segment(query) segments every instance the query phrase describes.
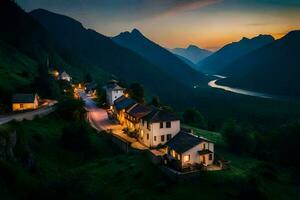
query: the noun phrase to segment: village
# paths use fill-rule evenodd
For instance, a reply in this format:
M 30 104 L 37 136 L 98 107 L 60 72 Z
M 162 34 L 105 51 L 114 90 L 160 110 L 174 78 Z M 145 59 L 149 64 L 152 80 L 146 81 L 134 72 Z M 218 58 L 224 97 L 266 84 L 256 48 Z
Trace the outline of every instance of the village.
M 89 83 L 85 84 L 81 83 L 76 84 L 72 84 L 72 77 L 64 71 L 60 73 L 58 71 L 50 72 L 57 80 L 61 80 L 71 85 L 74 94 L 74 98 L 84 100 L 87 112 L 87 119 L 90 123 L 92 127 L 99 131 L 105 131 L 111 134 L 114 142 L 126 151 L 130 148 L 142 151 L 147 151 L 155 164 L 158 164 L 176 173 L 184 173 L 217 170 L 221 170 L 227 167 L 227 164 L 222 161 L 215 159 L 214 142 L 200 136 L 194 135 L 192 129 L 182 127 L 180 118 L 173 113 L 162 108 L 158 107 L 141 104 L 131 98 L 130 97 L 126 88 L 121 87 L 116 80 L 111 80 L 103 87 L 106 97 L 106 102 L 104 108 L 99 108 L 93 100 L 97 96 L 96 83 Z M 28 119 L 32 120 L 35 116 L 44 116 L 54 111 L 57 101 L 44 99 L 39 98 L 38 94 L 15 94 L 12 98 L 12 111 L 17 113 L 5 121 L 2 118 L 2 123 L 15 119 L 20 121 L 24 119 Z

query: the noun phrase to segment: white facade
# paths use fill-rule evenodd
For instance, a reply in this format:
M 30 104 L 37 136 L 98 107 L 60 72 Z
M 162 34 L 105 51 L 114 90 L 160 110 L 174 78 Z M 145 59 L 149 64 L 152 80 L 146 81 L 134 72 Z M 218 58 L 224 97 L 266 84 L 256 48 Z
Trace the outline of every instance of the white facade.
M 106 88 L 106 94 L 107 102 L 109 105 L 113 105 L 115 100 L 122 96 L 123 94 L 124 96 L 124 90 L 126 90 L 122 88 L 114 89 L 110 88 Z
M 176 135 L 180 130 L 180 122 L 179 120 L 166 122 L 149 123 L 149 122 L 142 120 L 140 122 L 140 141 L 149 147 L 154 147 L 160 144 L 164 144 Z M 167 127 L 167 124 L 170 124 L 170 127 Z
M 62 80 L 70 82 L 71 80 L 71 78 L 69 74 L 67 74 L 64 70 L 64 73 L 63 71 L 59 77 L 60 80 Z
M 203 142 L 201 143 L 189 150 L 181 154 L 181 160 L 182 166 L 190 164 L 196 164 L 194 163 L 200 164 L 204 164 L 205 166 L 213 164 L 214 160 L 214 144 L 210 142 Z M 199 154 L 199 150 L 200 151 L 207 149 L 211 151 L 213 153 L 210 153 L 202 155 Z

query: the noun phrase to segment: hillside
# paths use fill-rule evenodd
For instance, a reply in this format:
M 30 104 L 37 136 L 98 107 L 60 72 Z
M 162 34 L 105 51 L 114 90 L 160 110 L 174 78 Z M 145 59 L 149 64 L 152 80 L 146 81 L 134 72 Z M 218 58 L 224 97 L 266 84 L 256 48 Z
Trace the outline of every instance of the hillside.
M 240 41 L 231 43 L 225 46 L 210 56 L 206 58 L 198 63 L 197 64 L 198 68 L 196 68 L 200 71 L 211 74 L 217 74 L 225 70 L 226 70 L 225 67 L 239 58 L 247 54 L 252 51 L 270 43 L 274 41 L 273 37 L 269 35 L 259 35 L 259 36 L 249 39 L 244 37 Z
M 131 51 L 116 44 L 109 38 L 90 29 L 84 28 L 81 23 L 71 18 L 44 10 L 40 9 L 31 12 L 30 14 L 46 28 L 51 35 L 61 54 L 62 54 L 67 58 L 72 60 L 72 63 L 78 63 L 83 66 L 93 66 L 111 74 L 114 77 L 127 83 L 136 82 L 142 83 L 149 92 L 149 93 L 159 95 L 162 99 L 172 103 L 182 101 L 182 104 L 183 100 L 176 99 L 175 85 L 179 91 L 184 91 L 188 92 L 189 89 L 177 80 L 167 74 L 159 68 L 147 61 L 142 57 Z M 170 92 L 166 95 L 165 91 Z
M 242 57 L 227 67 L 222 73 L 230 77 L 219 82 L 231 86 L 266 92 L 279 95 L 287 95 L 293 97 L 300 97 L 300 88 L 298 87 L 300 78 L 300 58 L 298 54 L 298 51 L 300 43 L 300 31 L 292 31 L 282 38 L 262 48 L 258 49 L 243 57 Z
M 190 45 L 186 48 L 178 48 L 170 49 L 171 52 L 177 55 L 184 57 L 189 60 L 195 64 L 199 62 L 205 58 L 211 55 L 213 52 L 210 51 L 205 49 L 200 48 L 194 45 Z
M 137 53 L 147 60 L 160 68 L 161 70 L 190 87 L 196 83 L 202 82 L 207 78 L 198 72 L 193 69 L 183 61 L 173 54 L 164 48 L 155 43 L 147 38 L 139 31 L 140 30 L 135 29 L 130 32 L 124 32 L 112 38 L 114 42 Z

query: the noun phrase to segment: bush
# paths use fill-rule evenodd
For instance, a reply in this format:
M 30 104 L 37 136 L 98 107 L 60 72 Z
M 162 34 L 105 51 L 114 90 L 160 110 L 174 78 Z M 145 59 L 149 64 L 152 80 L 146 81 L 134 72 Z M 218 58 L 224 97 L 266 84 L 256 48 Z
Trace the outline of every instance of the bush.
M 206 121 L 199 111 L 193 108 L 192 108 L 185 110 L 185 112 L 183 114 L 183 121 L 188 124 L 201 128 L 206 129 L 207 127 L 207 123 Z
M 226 123 L 225 124 L 222 130 L 222 135 L 225 141 L 232 152 L 241 154 L 248 153 L 253 153 L 254 149 L 255 149 L 256 145 L 254 138 L 255 134 L 252 131 L 237 125 L 234 121 L 230 121 Z
M 90 138 L 88 134 L 88 128 L 86 123 L 74 123 L 76 122 L 68 124 L 65 128 L 64 126 L 63 131 L 61 136 L 61 140 L 63 147 L 69 150 L 76 152 L 86 152 L 91 150 L 91 142 Z
M 60 117 L 66 120 L 71 121 L 80 121 L 85 119 L 86 110 L 85 110 L 84 106 L 84 102 L 81 100 L 77 100 L 69 98 L 65 98 L 67 99 L 63 99 L 58 105 L 57 112 Z

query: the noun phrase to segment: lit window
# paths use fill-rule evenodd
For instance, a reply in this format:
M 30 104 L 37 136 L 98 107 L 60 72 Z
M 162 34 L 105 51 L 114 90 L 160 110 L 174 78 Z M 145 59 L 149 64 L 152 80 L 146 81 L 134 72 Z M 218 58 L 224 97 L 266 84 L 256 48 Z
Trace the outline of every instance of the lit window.
M 178 160 L 182 159 L 180 158 L 180 154 L 178 154 L 177 157 Z
M 21 103 L 20 106 L 20 108 L 23 108 L 24 106 L 25 105 Z
M 174 158 L 175 158 L 176 154 L 174 150 L 173 149 L 171 153 Z
M 190 155 L 187 155 L 183 157 L 183 161 L 186 162 L 190 161 Z

